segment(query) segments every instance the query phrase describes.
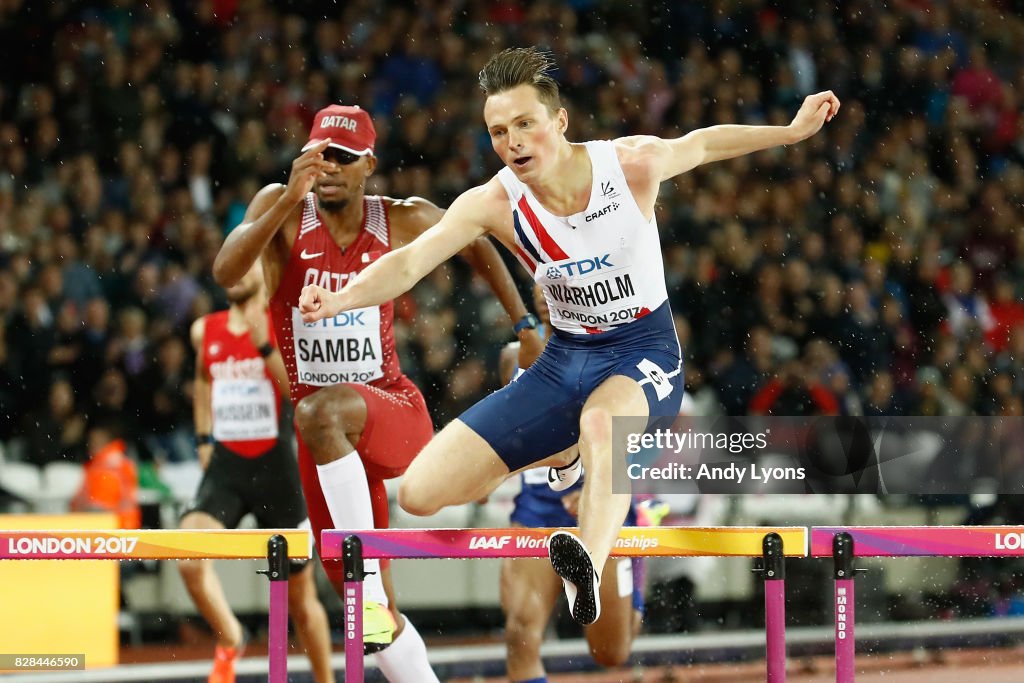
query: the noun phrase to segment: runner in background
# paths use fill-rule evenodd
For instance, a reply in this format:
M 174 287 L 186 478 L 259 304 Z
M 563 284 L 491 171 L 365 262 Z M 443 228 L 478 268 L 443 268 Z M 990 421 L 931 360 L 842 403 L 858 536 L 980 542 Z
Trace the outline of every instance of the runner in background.
M 288 386 L 284 366 L 272 334 L 262 271 L 257 262 L 239 282 L 227 290 L 230 309 L 206 315 L 192 323 L 191 340 L 197 356 L 195 384 L 194 414 L 199 462 L 205 471 L 194 502 L 181 519 L 182 529 L 213 529 L 236 528 L 244 515 L 253 513 L 260 528 L 286 528 L 309 527 L 301 493 L 296 458 L 283 398 Z M 246 641 L 243 627 L 231 610 L 211 560 L 180 560 L 177 566 L 196 606 L 217 637 L 213 668 L 207 683 L 234 683 L 236 662 L 242 655 Z M 289 612 L 297 635 L 310 660 L 314 679 L 318 683 L 333 682 L 330 633 L 326 611 L 317 598 L 312 563 L 292 560 L 289 578 Z

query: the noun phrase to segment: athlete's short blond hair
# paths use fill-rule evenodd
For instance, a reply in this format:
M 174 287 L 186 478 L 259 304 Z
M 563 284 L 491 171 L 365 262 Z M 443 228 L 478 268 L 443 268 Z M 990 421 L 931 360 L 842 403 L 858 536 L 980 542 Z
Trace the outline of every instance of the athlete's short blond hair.
M 479 73 L 479 83 L 486 96 L 494 95 L 525 84 L 533 86 L 537 92 L 539 100 L 553 113 L 561 109 L 558 83 L 549 75 L 555 64 L 550 54 L 533 47 L 526 48 L 508 48 L 494 55 Z

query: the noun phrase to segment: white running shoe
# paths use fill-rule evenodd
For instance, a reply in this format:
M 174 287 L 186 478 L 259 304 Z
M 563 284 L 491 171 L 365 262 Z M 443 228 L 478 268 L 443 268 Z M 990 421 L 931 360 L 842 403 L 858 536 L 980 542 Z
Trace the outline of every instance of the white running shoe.
M 570 532 L 561 530 L 553 533 L 549 538 L 549 556 L 554 570 L 561 577 L 572 617 L 582 625 L 592 624 L 599 618 L 601 610 L 600 597 L 600 582 L 589 553 L 579 538 Z
M 570 465 L 560 467 L 549 467 L 548 471 L 547 480 L 549 488 L 559 492 L 567 490 L 577 483 L 581 478 L 583 474 L 583 466 L 579 453 Z

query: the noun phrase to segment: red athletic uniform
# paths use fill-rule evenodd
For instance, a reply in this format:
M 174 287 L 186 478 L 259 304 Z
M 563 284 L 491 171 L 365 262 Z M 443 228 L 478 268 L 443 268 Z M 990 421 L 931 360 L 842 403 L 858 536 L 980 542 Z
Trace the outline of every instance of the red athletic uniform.
M 320 218 L 314 192 L 306 195 L 296 238 L 277 289 L 269 304 L 280 349 L 289 375 L 291 399 L 294 404 L 322 387 L 345 384 L 359 392 L 368 407 L 365 426 L 356 448 L 365 465 L 373 504 L 375 525 L 380 528 L 388 527 L 387 494 L 382 480 L 400 476 L 433 435 L 433 427 L 421 392 L 401 371 L 395 347 L 392 302 L 351 311 L 309 325 L 303 324 L 297 305 L 303 286 L 314 283 L 334 291 L 391 248 L 387 207 L 379 196 L 364 196 L 364 220 L 359 236 L 345 250 L 338 247 Z M 297 431 L 300 475 L 317 544 L 322 530 L 334 527 L 321 491 L 315 462 Z
M 248 331 L 236 335 L 228 329 L 229 311 L 225 310 L 206 315 L 201 361 L 210 375 L 213 435 L 216 441 L 237 454 L 246 457 L 256 457 L 266 452 L 278 442 L 280 393 L 266 364 L 253 344 Z
M 249 332 L 234 333 L 228 329 L 229 311 L 222 311 L 205 316 L 203 343 L 199 360 L 210 376 L 213 452 L 192 505 L 186 512 L 201 511 L 217 519 L 227 528 L 236 528 L 243 517 L 251 511 L 261 528 L 291 528 L 301 525 L 307 518 L 306 506 L 299 490 L 299 478 L 295 455 L 287 426 L 281 424 L 281 394 L 265 362 L 252 342 Z

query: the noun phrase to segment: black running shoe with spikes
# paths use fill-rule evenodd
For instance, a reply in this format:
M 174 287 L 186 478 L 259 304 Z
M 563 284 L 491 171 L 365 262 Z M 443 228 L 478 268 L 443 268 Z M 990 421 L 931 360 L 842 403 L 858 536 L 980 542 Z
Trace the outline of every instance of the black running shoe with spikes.
M 589 553 L 580 539 L 570 532 L 564 531 L 555 531 L 549 538 L 549 556 L 554 570 L 561 577 L 572 617 L 582 625 L 589 625 L 598 619 L 601 611 L 600 598 L 600 582 Z

